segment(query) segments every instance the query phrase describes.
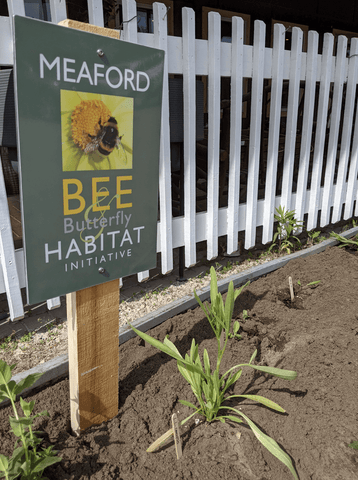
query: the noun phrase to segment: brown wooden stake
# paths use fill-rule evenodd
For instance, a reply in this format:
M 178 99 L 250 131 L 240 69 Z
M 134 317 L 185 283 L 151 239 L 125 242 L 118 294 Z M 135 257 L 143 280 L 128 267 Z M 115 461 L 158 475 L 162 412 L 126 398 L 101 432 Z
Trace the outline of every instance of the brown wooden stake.
M 119 280 L 114 280 L 103 284 L 72 293 L 67 295 L 68 341 L 69 359 L 71 427 L 74 433 L 78 435 L 83 430 L 94 424 L 99 424 L 114 417 L 118 414 L 118 381 L 119 347 L 118 343 L 119 321 Z M 119 39 L 119 32 L 114 30 L 71 20 L 63 20 L 60 25 L 105 36 Z
M 119 350 L 118 341 L 119 319 L 119 280 L 115 280 L 67 295 L 68 338 L 71 418 L 71 426 L 74 433 L 78 434 L 83 430 L 94 424 L 99 424 L 114 417 L 118 414 L 118 378 Z
M 289 276 L 289 286 L 291 298 L 292 303 L 293 302 L 295 297 L 294 298 L 294 294 L 293 285 L 292 278 L 293 277 Z
M 177 460 L 179 460 L 182 456 L 182 448 L 180 432 L 179 424 L 178 419 L 176 414 L 175 412 L 172 416 L 172 426 L 174 434 L 174 439 L 176 452 Z

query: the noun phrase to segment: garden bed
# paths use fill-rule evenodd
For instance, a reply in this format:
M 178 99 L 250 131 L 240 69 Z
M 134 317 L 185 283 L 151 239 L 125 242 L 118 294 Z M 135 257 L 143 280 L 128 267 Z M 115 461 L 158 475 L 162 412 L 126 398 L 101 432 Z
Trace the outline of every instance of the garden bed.
M 301 480 L 347 480 L 356 477 L 358 470 L 358 453 L 347 445 L 358 438 L 356 399 L 358 395 L 358 385 L 356 381 L 358 341 L 358 254 L 335 246 L 318 254 L 294 260 L 246 287 L 235 303 L 234 318 L 240 320 L 242 340 L 230 339 L 222 364 L 223 372 L 235 364 L 248 362 L 254 350 L 258 349 L 257 363 L 297 371 L 299 378 L 290 382 L 246 369 L 233 389 L 232 394 L 257 394 L 271 399 L 286 409 L 287 414 L 280 414 L 246 400 L 233 402 L 290 455 Z M 287 468 L 266 450 L 247 427 L 228 422 L 224 424 L 189 421 L 182 429 L 183 457 L 177 462 L 173 443 L 170 439 L 156 453 L 146 453 L 146 448 L 169 428 L 172 413 L 177 412 L 180 421 L 191 413 L 190 409 L 181 405 L 178 400 L 183 399 L 196 403 L 190 387 L 178 372 L 176 361 L 147 345 L 140 338 L 133 338 L 120 346 L 120 408 L 118 416 L 111 421 L 92 428 L 76 439 L 69 432 L 69 398 L 68 379 L 29 397 L 36 400 L 35 412 L 48 409 L 51 417 L 38 419 L 39 428 L 45 432 L 44 440 L 55 445 L 63 459 L 61 463 L 46 470 L 45 474 L 51 479 L 188 479 L 286 480 L 292 477 Z M 182 354 L 188 351 L 193 337 L 199 343 L 199 353 L 206 347 L 210 358 L 216 358 L 216 341 L 204 313 L 198 307 L 166 321 L 147 333 L 162 341 L 167 333 Z M 10 408 L 0 409 L 0 453 L 11 455 L 15 439 L 8 431 Z M 291 304 L 288 286 L 288 275 L 293 277 L 296 300 Z M 249 318 L 243 320 L 243 310 L 247 310 Z

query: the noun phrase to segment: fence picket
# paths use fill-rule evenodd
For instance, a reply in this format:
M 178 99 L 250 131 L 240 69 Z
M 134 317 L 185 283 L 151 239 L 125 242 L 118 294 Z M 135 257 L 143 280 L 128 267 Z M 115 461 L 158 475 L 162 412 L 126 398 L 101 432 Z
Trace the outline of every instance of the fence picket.
M 185 260 L 185 266 L 188 267 L 195 265 L 196 261 L 196 223 L 195 219 L 196 213 L 196 87 L 195 64 L 195 49 L 192 48 L 195 43 L 195 15 L 194 10 L 187 8 L 183 8 L 182 13 L 183 35 L 182 39 L 183 43 L 183 78 L 184 120 L 184 228 Z
M 220 74 L 221 54 L 221 18 L 219 14 L 211 11 L 208 15 L 208 79 L 208 161 L 207 186 L 207 259 L 210 260 L 218 256 L 218 216 L 219 194 L 219 178 L 220 134 L 220 86 L 221 78 Z
M 153 8 L 154 40 L 154 46 L 165 51 L 164 68 L 162 111 L 160 147 L 159 176 L 160 217 L 158 228 L 160 229 L 160 244 L 162 273 L 165 274 L 173 270 L 173 261 L 172 216 L 171 170 L 170 141 L 169 116 L 168 66 L 168 52 L 167 29 L 167 8 L 164 4 L 154 3 Z
M 332 57 L 334 38 L 332 34 L 326 33 L 324 36 L 322 59 L 321 67 L 320 86 L 317 120 L 316 133 L 314 149 L 313 164 L 308 213 L 307 231 L 316 228 L 318 211 L 320 208 L 320 190 L 322 167 L 326 132 L 328 105 L 330 89 L 331 76 L 333 57 Z
M 61 21 L 67 19 L 67 14 L 66 5 L 64 1 L 60 0 L 50 0 L 50 4 L 51 20 L 52 23 L 57 24 Z
M 358 38 L 351 38 L 350 55 L 348 66 L 348 74 L 343 125 L 342 137 L 341 141 L 339 163 L 335 193 L 332 220 L 333 224 L 341 219 L 342 205 L 344 201 L 344 194 L 347 193 L 346 208 L 348 204 L 352 204 L 351 200 L 352 190 L 349 185 L 354 184 L 353 177 L 348 183 L 348 188 L 346 192 L 346 181 L 348 161 L 350 153 L 350 147 L 351 141 L 356 89 L 356 81 L 358 74 Z M 354 171 L 354 167 L 351 160 L 352 171 Z
M 124 0 L 122 3 L 123 30 L 121 37 L 122 40 L 133 43 L 137 43 L 138 40 L 136 14 L 137 16 L 137 8 L 135 0 Z M 139 282 L 143 282 L 149 278 L 149 271 L 145 271 L 137 273 L 137 278 Z M 122 286 L 122 279 L 120 279 L 120 286 Z
M 257 214 L 258 188 L 259 165 L 260 159 L 261 129 L 262 106 L 264 71 L 265 43 L 265 25 L 262 21 L 256 20 L 254 26 L 253 65 L 252 95 L 249 148 L 248 170 L 247 189 L 246 216 L 245 241 L 245 249 L 249 249 L 255 245 L 256 236 Z
M 232 17 L 232 62 L 231 85 L 230 151 L 229 164 L 228 204 L 227 215 L 227 252 L 232 253 L 238 249 L 239 213 L 240 181 L 241 147 L 242 113 L 242 91 L 243 79 L 242 75 L 243 67 L 243 51 L 244 23 L 242 18 L 238 17 Z
M 24 0 L 8 0 L 7 3 L 10 20 L 13 15 L 25 16 L 25 9 Z
M 293 177 L 295 154 L 296 139 L 297 133 L 297 114 L 299 101 L 301 69 L 301 62 L 303 35 L 302 30 L 293 26 L 292 33 L 292 42 L 290 64 L 290 72 L 289 87 L 285 144 L 282 184 L 281 204 L 287 210 L 291 210 L 292 183 Z
M 272 77 L 270 103 L 270 112 L 268 146 L 265 191 L 264 218 L 263 221 L 263 245 L 272 240 L 275 208 L 275 203 L 277 172 L 278 155 L 280 128 L 282 95 L 285 37 L 285 27 L 280 24 L 274 24 L 274 30 L 272 68 Z
M 104 23 L 103 6 L 102 0 L 87 0 L 88 5 L 88 9 L 89 23 L 100 27 L 104 27 Z
M 1 154 L 0 157 L 0 265 L 2 269 L 4 280 L 10 315 L 12 320 L 17 320 L 24 317 L 24 312 L 17 269 L 15 255 L 8 205 L 4 178 L 1 159 Z
M 137 37 L 138 39 L 137 30 L 137 18 L 136 20 L 137 11 L 136 0 L 123 0 L 122 5 L 123 29 L 121 35 L 121 39 L 128 42 L 137 43 Z
M 302 124 L 302 132 L 300 154 L 299 167 L 297 185 L 297 193 L 295 207 L 295 214 L 297 220 L 303 221 L 306 210 L 307 183 L 311 150 L 312 132 L 314 111 L 316 91 L 317 71 L 318 49 L 318 43 L 319 37 L 317 32 L 310 31 L 308 34 L 308 44 L 306 60 L 306 73 L 304 106 L 304 110 Z
M 344 219 L 346 220 L 351 217 L 353 213 L 354 201 L 356 201 L 354 215 L 357 215 L 357 209 L 358 203 L 356 198 L 357 192 L 357 184 L 358 162 L 358 108 L 356 111 L 354 132 L 353 137 L 352 149 L 350 157 L 350 162 L 348 178 L 346 198 L 345 200 Z M 358 54 L 358 39 L 352 39 L 352 48 L 353 46 Z M 356 81 L 354 81 L 354 93 L 356 89 Z M 356 59 L 358 57 L 352 57 Z
M 339 35 L 336 59 L 334 86 L 332 105 L 332 112 L 330 121 L 328 149 L 327 154 L 327 160 L 325 173 L 324 186 L 322 198 L 322 205 L 320 223 L 321 228 L 330 222 L 330 216 L 332 200 L 333 184 L 336 163 L 338 139 L 342 106 L 343 84 L 346 74 L 346 66 L 347 38 Z

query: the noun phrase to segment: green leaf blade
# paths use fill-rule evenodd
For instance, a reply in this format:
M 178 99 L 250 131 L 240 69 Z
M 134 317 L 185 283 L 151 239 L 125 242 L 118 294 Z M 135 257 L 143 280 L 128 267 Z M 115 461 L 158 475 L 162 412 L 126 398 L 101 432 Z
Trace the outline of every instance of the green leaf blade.
M 12 376 L 12 370 L 10 366 L 6 364 L 7 363 L 0 359 L 0 385 L 3 385 L 8 384 Z
M 185 406 L 187 406 L 197 411 L 201 409 L 199 408 L 190 402 L 189 402 L 185 400 L 179 400 L 179 404 L 180 403 Z
M 24 379 L 20 380 L 17 384 L 14 391 L 16 395 L 20 394 L 25 388 L 28 388 L 32 386 L 43 374 L 44 373 L 34 373 L 29 375 Z
M 281 369 L 273 367 L 260 366 L 254 365 L 249 364 L 248 366 L 264 373 L 270 374 L 270 375 L 287 380 L 293 380 L 297 378 L 297 372 L 288 370 Z
M 265 434 L 257 427 L 255 423 L 250 420 L 246 415 L 239 411 L 230 407 L 226 407 L 229 409 L 235 411 L 235 413 L 243 417 L 257 438 L 267 450 L 285 465 L 290 471 L 295 479 L 295 480 L 299 480 L 296 472 L 289 455 L 282 450 L 275 440 Z
M 276 403 L 271 400 L 261 396 L 257 395 L 248 395 L 242 394 L 244 395 L 234 395 L 230 396 L 225 399 L 226 400 L 233 398 L 246 398 L 252 400 L 256 402 L 264 405 L 269 408 L 277 411 L 281 413 L 285 413 L 285 410 L 280 406 Z
M 9 471 L 8 470 L 9 464 L 8 458 L 5 455 L 1 454 L 0 455 L 0 471 L 5 472 Z

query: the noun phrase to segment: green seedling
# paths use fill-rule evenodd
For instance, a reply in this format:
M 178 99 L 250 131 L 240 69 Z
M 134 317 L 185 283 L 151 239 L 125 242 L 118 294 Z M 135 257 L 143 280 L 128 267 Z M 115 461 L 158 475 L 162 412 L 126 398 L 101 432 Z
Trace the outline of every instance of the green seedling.
M 349 447 L 353 449 L 358 450 L 358 441 L 353 441 L 352 443 L 348 445 Z
M 25 389 L 33 385 L 42 374 L 38 373 L 29 375 L 18 383 L 12 380 L 12 371 L 15 367 L 15 365 L 10 366 L 0 359 L 0 402 L 7 398 L 10 400 L 15 417 L 9 417 L 11 430 L 18 439 L 15 443 L 15 448 L 11 458 L 4 455 L 0 454 L 0 478 L 11 480 L 21 477 L 21 480 L 35 480 L 43 478 L 42 474 L 47 467 L 62 460 L 56 456 L 57 452 L 53 450 L 53 445 L 45 449 L 40 447 L 42 440 L 36 437 L 36 432 L 34 432 L 32 427 L 34 419 L 41 416 L 49 416 L 47 411 L 32 415 L 35 403 L 35 401 L 27 402 L 20 397 L 20 404 L 24 414 L 24 417 L 20 417 L 15 404 L 16 396 Z
M 299 247 L 301 246 L 301 242 L 298 237 L 293 234 L 302 227 L 303 221 L 297 221 L 295 218 L 295 211 L 285 211 L 285 207 L 279 206 L 276 210 L 277 213 L 274 216 L 275 220 L 278 224 L 277 230 L 273 238 L 273 243 L 268 250 L 269 253 L 273 248 L 277 246 L 280 254 L 286 251 L 286 253 L 291 253 L 291 250 L 294 250 L 295 246 L 292 240 L 295 240 Z M 278 238 L 278 245 L 275 243 Z
M 320 237 L 321 231 L 316 231 L 312 230 L 308 232 L 307 233 L 307 234 L 309 238 L 309 243 L 311 243 L 313 245 L 320 242 L 324 237 Z
M 10 348 L 12 338 L 11 335 L 3 339 L 2 344 L 1 342 L 0 348 L 3 350 L 7 350 L 5 349 Z
M 305 285 L 308 286 L 312 286 L 316 285 L 321 282 L 320 280 L 318 281 L 313 281 Z M 298 279 L 297 284 L 301 287 L 302 285 L 300 279 L 299 281 Z
M 231 338 L 236 338 L 237 340 L 241 340 L 242 338 L 243 337 L 239 334 L 238 334 L 240 327 L 240 323 L 237 321 L 235 321 L 233 327 L 233 333 L 230 333 L 229 331 L 228 337 Z
M 214 268 L 211 268 L 211 283 L 210 288 L 211 306 L 204 306 L 194 290 L 195 297 L 206 316 L 216 337 L 218 350 L 216 362 L 211 362 L 207 350 L 203 351 L 202 361 L 199 355 L 198 346 L 193 338 L 190 351 L 184 358 L 173 343 L 166 337 L 163 343 L 132 327 L 135 333 L 148 343 L 177 360 L 178 370 L 191 387 L 199 406 L 193 404 L 185 400 L 179 400 L 182 405 L 194 409 L 194 413 L 180 422 L 182 426 L 196 414 L 203 415 L 208 422 L 220 420 L 223 424 L 227 420 L 238 423 L 245 421 L 260 442 L 289 469 L 295 479 L 299 480 L 290 458 L 275 441 L 265 434 L 238 408 L 222 405 L 227 401 L 236 398 L 243 398 L 255 401 L 279 412 L 286 412 L 283 408 L 274 402 L 264 397 L 257 395 L 227 395 L 228 391 L 240 377 L 244 367 L 249 367 L 264 373 L 288 380 L 293 380 L 298 376 L 296 372 L 272 367 L 255 365 L 253 363 L 257 353 L 257 349 L 252 355 L 248 363 L 236 365 L 231 368 L 222 375 L 220 373 L 220 366 L 228 342 L 235 299 L 238 297 L 245 285 L 238 290 L 234 291 L 233 283 L 230 282 L 225 304 L 221 295 L 218 291 L 216 274 Z M 170 429 L 150 446 L 147 451 L 152 452 L 173 435 L 173 429 Z M 224 331 L 224 341 L 222 347 L 219 339 Z
M 23 335 L 20 340 L 20 342 L 27 342 L 31 340 L 34 334 L 33 332 L 28 332 L 28 333 Z
M 350 239 L 344 237 L 334 232 L 331 232 L 329 236 L 335 238 L 342 244 L 338 246 L 341 248 L 350 246 L 358 249 L 358 235 L 355 236 Z
M 233 267 L 233 266 L 232 262 L 228 261 L 226 266 L 223 267 L 222 271 L 225 272 L 230 271 Z
M 243 320 L 246 320 L 250 318 L 250 317 L 247 310 L 243 310 L 242 314 L 243 318 Z

